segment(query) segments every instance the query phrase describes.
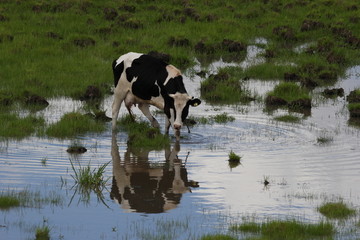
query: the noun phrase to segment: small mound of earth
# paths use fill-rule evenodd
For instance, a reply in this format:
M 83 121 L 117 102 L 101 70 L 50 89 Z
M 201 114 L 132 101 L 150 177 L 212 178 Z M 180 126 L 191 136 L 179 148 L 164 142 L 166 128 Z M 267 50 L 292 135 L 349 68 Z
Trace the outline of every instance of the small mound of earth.
M 98 99 L 102 97 L 102 94 L 99 88 L 95 86 L 90 86 L 92 85 L 88 86 L 84 94 L 85 95 L 80 96 L 80 100 L 84 101 Z
M 48 106 L 49 104 L 49 102 L 44 98 L 40 96 L 36 95 L 30 95 L 26 97 L 25 102 L 28 105 Z
M 326 89 L 323 91 L 323 95 L 326 97 L 333 97 L 337 96 L 342 97 L 344 96 L 344 89 L 342 88 L 334 88 L 332 89 Z
M 68 148 L 67 151 L 68 153 L 73 154 L 81 154 L 87 152 L 87 149 L 85 147 L 79 146 L 72 146 Z

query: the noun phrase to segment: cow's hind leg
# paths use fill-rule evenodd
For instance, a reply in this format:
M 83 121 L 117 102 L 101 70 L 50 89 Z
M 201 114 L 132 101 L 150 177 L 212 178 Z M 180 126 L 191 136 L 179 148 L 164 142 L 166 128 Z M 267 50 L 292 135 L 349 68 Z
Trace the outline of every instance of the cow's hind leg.
M 126 91 L 117 91 L 115 90 L 113 103 L 112 106 L 112 130 L 116 130 L 116 124 L 120 109 L 121 105 L 121 104 L 125 98 L 127 93 Z
M 142 112 L 149 120 L 150 121 L 152 126 L 156 128 L 160 128 L 160 126 L 158 122 L 152 115 L 150 112 L 149 108 L 149 104 L 145 104 L 143 103 L 138 105 L 139 108 Z

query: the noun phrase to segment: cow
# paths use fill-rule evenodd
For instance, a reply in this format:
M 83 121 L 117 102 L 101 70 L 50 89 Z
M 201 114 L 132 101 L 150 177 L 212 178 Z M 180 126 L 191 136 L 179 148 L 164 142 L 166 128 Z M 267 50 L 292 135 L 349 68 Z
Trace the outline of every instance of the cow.
M 168 134 L 170 126 L 174 129 L 177 137 L 180 135 L 180 130 L 184 122 L 188 115 L 189 106 L 197 106 L 201 103 L 200 99 L 189 96 L 185 88 L 180 70 L 173 66 L 155 57 L 140 53 L 130 52 L 121 56 L 116 60 L 114 60 L 112 65 L 114 77 L 114 83 L 115 87 L 114 94 L 114 100 L 112 106 L 112 129 L 116 131 L 116 124 L 122 102 L 124 101 L 127 109 L 132 117 L 131 107 L 137 104 L 142 113 L 148 118 L 152 126 L 158 128 L 160 127 L 158 121 L 150 114 L 149 106 L 152 105 L 164 111 L 167 118 L 165 125 L 165 133 Z

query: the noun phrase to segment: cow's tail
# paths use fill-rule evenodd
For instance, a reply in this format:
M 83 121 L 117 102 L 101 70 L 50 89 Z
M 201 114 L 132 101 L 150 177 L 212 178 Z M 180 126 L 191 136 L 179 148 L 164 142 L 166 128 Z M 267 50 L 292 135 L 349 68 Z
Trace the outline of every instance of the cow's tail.
M 117 60 L 114 60 L 112 64 L 113 73 L 114 77 L 114 83 L 115 89 L 117 85 L 120 78 L 122 71 L 123 73 L 124 67 L 124 63 L 122 62 L 119 64 L 117 64 Z

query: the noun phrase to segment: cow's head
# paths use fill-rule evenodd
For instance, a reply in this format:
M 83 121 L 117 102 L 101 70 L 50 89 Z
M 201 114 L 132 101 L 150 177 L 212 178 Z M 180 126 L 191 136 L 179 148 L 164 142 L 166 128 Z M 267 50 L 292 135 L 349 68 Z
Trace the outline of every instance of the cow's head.
M 177 68 L 172 65 L 167 65 L 166 68 L 168 75 L 164 82 L 165 94 L 163 94 L 165 102 L 164 107 L 164 111 L 168 118 L 171 125 L 178 135 L 179 131 L 188 115 L 189 106 L 193 106 L 193 107 L 197 106 L 202 103 L 199 99 L 192 97 L 188 95 L 184 85 L 183 80 L 181 73 Z
M 189 106 L 191 106 L 195 107 L 201 104 L 201 100 L 190 96 L 186 93 L 180 93 L 178 92 L 174 94 L 169 94 L 169 98 L 168 99 L 165 103 L 164 111 L 167 116 L 169 120 L 171 125 L 175 131 L 179 131 L 188 115 L 189 110 Z

